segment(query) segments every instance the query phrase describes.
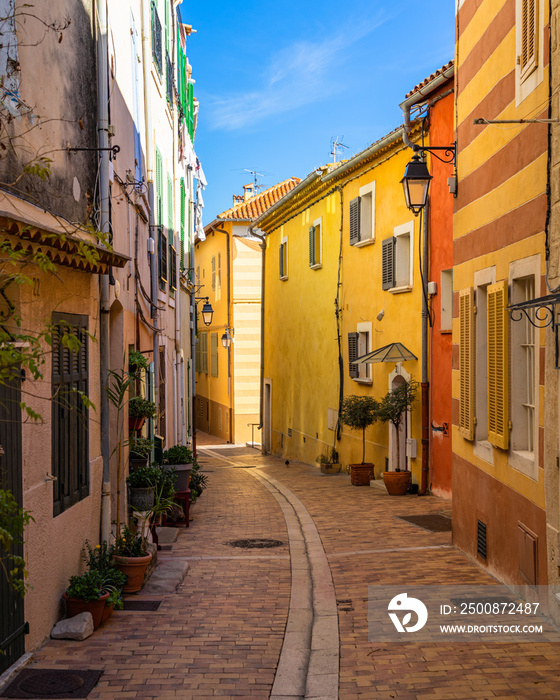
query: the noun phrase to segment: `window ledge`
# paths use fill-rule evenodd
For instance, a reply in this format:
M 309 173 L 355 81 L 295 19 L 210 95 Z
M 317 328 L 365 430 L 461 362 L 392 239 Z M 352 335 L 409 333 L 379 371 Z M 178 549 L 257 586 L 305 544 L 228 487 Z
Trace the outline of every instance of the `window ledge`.
M 473 447 L 473 451 L 474 455 L 488 463 L 494 466 L 494 453 L 492 444 L 486 440 L 476 440 Z
M 536 457 L 535 452 L 510 450 L 508 462 L 511 467 L 531 478 L 537 481 L 538 479 L 538 470 L 536 462 Z
M 394 294 L 398 294 L 412 291 L 413 288 L 412 285 L 403 285 L 405 286 L 394 287 L 388 290 L 390 293 Z
M 370 237 L 359 241 L 353 245 L 355 248 L 359 248 L 367 246 L 372 244 L 376 241 L 374 237 Z
M 157 299 L 162 302 L 167 303 L 168 299 L 168 297 L 167 293 L 163 292 L 162 290 L 158 289 Z
M 452 329 L 441 329 L 440 327 L 440 334 L 452 334 Z
M 353 378 L 353 381 L 363 384 L 371 385 L 374 383 L 373 382 L 372 378 Z
M 171 308 L 175 308 L 175 301 L 174 296 L 170 295 L 169 295 L 168 302 L 168 304 Z
M 315 270 L 323 268 L 322 263 L 316 263 L 318 264 L 310 265 L 310 269 Z
M 288 276 L 286 275 L 279 277 L 280 281 L 286 281 L 288 278 Z

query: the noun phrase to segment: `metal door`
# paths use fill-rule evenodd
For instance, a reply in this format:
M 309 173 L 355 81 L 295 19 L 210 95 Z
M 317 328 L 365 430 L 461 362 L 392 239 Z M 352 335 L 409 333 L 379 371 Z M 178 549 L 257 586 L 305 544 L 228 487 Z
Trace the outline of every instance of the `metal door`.
M 21 426 L 21 383 L 19 376 L 8 386 L 0 385 L 0 452 L 0 487 L 11 491 L 20 507 L 22 506 L 22 449 Z M 25 651 L 24 636 L 29 627 L 24 621 L 24 599 L 12 589 L 3 570 L 0 570 L 0 674 L 10 667 Z M 23 556 L 23 545 L 17 545 L 12 553 Z M 4 564 L 9 568 L 9 561 L 4 558 Z M 2 552 L 0 546 L 0 557 Z

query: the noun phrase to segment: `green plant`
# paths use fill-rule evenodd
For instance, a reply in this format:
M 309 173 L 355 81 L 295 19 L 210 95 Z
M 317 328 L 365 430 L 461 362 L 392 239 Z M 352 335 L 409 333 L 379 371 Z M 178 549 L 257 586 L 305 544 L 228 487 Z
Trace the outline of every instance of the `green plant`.
M 23 597 L 28 587 L 24 580 L 28 575 L 23 558 L 12 553 L 13 548 L 23 543 L 23 536 L 25 527 L 34 520 L 29 512 L 19 507 L 11 491 L 0 489 L 0 565 L 3 573 L 12 589 Z
M 154 442 L 148 438 L 140 437 L 136 437 L 135 435 L 131 435 L 128 442 L 130 450 L 129 456 L 133 456 L 136 455 L 142 458 L 145 458 L 149 456 L 154 446 Z
M 132 397 L 128 403 L 129 416 L 137 418 L 143 418 L 141 417 L 151 418 L 156 415 L 156 407 L 155 403 L 140 396 Z
M 189 487 L 191 493 L 191 502 L 195 502 L 207 486 L 208 476 L 200 472 L 200 465 L 194 460 L 191 475 Z
M 189 464 L 193 462 L 193 452 L 183 445 L 176 445 L 163 452 L 163 463 L 174 465 L 181 464 Z
M 178 474 L 174 467 L 166 468 L 165 469 L 157 466 L 159 473 L 157 477 L 156 486 L 156 500 L 158 491 L 161 491 L 161 496 L 165 498 L 172 497 L 176 491 L 176 485 L 178 477 Z
M 397 464 L 395 471 L 401 471 L 400 464 L 400 442 L 398 438 L 398 434 L 399 428 L 402 418 L 415 400 L 417 391 L 418 383 L 411 379 L 399 384 L 384 396 L 378 407 L 377 414 L 378 419 L 382 422 L 391 422 L 395 429 L 396 433 L 396 442 Z
M 135 350 L 129 351 L 128 362 L 130 375 L 131 374 L 138 376 L 141 371 L 147 371 L 149 366 L 147 358 L 139 351 Z
M 334 464 L 339 462 L 339 454 L 335 448 L 329 448 L 326 454 L 322 452 L 316 459 L 317 462 L 323 464 Z
M 116 541 L 114 553 L 116 555 L 128 557 L 141 557 L 146 556 L 148 552 L 146 540 L 139 534 L 135 534 L 130 530 L 128 526 L 125 526 Z
M 114 606 L 117 609 L 123 609 L 123 604 L 121 592 L 123 587 L 127 581 L 127 575 L 116 568 L 113 558 L 115 547 L 104 541 L 99 545 L 92 547 L 87 539 L 82 554 L 83 558 L 87 565 L 89 571 L 98 571 L 102 578 L 102 591 L 111 593 L 106 604 Z
M 153 465 L 140 466 L 134 471 L 129 474 L 126 481 L 130 487 L 137 488 L 144 488 L 156 485 L 162 477 L 162 470 L 160 467 Z
M 373 397 L 367 396 L 362 396 L 352 395 L 344 398 L 342 404 L 341 418 L 342 422 L 352 428 L 362 430 L 363 449 L 362 456 L 362 464 L 365 464 L 365 430 L 377 420 L 377 412 L 379 404 Z
M 90 570 L 81 575 L 71 576 L 69 582 L 66 593 L 69 598 L 74 598 L 83 600 L 86 602 L 92 602 L 97 600 L 108 591 L 104 589 L 102 574 L 96 570 Z

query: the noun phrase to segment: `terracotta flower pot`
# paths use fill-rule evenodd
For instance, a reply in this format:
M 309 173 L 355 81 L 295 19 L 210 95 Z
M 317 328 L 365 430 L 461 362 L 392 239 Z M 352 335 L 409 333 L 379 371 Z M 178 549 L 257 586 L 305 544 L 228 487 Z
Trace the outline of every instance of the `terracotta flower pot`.
M 129 557 L 118 555 L 113 556 L 117 568 L 128 576 L 127 582 L 122 589 L 123 593 L 134 593 L 139 591 L 142 587 L 145 572 L 148 565 L 152 558 L 152 553 L 142 557 Z
M 138 417 L 129 416 L 129 432 L 134 432 L 142 428 L 146 420 L 146 416 Z
M 389 495 L 403 495 L 407 493 L 411 480 L 411 471 L 401 470 L 403 471 L 391 471 L 383 472 L 383 477 L 386 488 Z
M 365 485 L 369 485 L 370 480 L 374 478 L 374 464 L 370 463 L 366 463 L 362 464 L 350 464 L 351 483 L 356 486 Z
M 73 598 L 69 598 L 66 593 L 63 593 L 63 597 L 66 603 L 67 617 L 70 618 L 84 612 L 89 612 L 92 614 L 94 630 L 98 628 L 102 622 L 111 615 L 105 613 L 106 602 L 110 594 L 107 592 L 97 600 L 89 602 L 82 599 Z M 112 605 L 111 610 L 112 613 Z

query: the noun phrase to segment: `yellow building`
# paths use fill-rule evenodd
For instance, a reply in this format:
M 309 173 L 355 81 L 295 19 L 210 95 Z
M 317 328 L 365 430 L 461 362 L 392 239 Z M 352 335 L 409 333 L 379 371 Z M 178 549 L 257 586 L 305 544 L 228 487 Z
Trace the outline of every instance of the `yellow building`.
M 399 128 L 344 163 L 327 165 L 311 173 L 298 186 L 254 223 L 266 234 L 264 311 L 263 446 L 266 452 L 311 463 L 334 446 L 344 466 L 362 461 L 362 434 L 338 423 L 342 398 L 349 395 L 371 395 L 378 400 L 405 378 L 420 380 L 422 291 L 418 257 L 419 221 L 407 210 L 400 181 L 411 156 Z M 375 475 L 396 466 L 396 434 L 386 425 L 376 424 L 367 430 L 366 461 L 375 463 Z M 421 478 L 421 411 L 418 397 L 400 430 L 401 453 L 417 484 Z M 407 361 L 352 365 L 351 361 L 393 343 L 401 343 L 410 353 Z M 418 139 L 419 127 L 415 126 L 410 138 Z
M 543 584 L 547 583 L 545 505 L 543 469 L 544 371 L 544 332 L 533 327 L 534 311 L 530 309 L 531 300 L 545 293 L 545 245 L 548 137 L 546 124 L 519 121 L 548 117 L 548 2 L 541 0 L 528 3 L 517 0 L 465 0 L 459 3 L 457 18 L 458 36 L 456 63 L 457 104 L 458 188 L 454 218 L 454 260 L 453 283 L 456 298 L 453 328 L 454 345 L 453 508 L 454 542 L 499 578 L 513 584 Z M 518 304 L 516 313 L 506 307 Z
M 198 429 L 234 443 L 260 442 L 260 412 L 259 407 L 261 368 L 261 302 L 262 256 L 261 239 L 250 233 L 250 223 L 298 184 L 299 178 L 291 178 L 258 194 L 254 193 L 252 185 L 246 185 L 244 196 L 234 196 L 234 206 L 220 215 L 204 228 L 205 240 L 197 239 L 195 251 L 195 280 L 197 287 L 197 297 L 208 298 L 214 312 L 211 326 L 205 327 L 199 315 L 195 362 L 196 379 L 195 421 Z

